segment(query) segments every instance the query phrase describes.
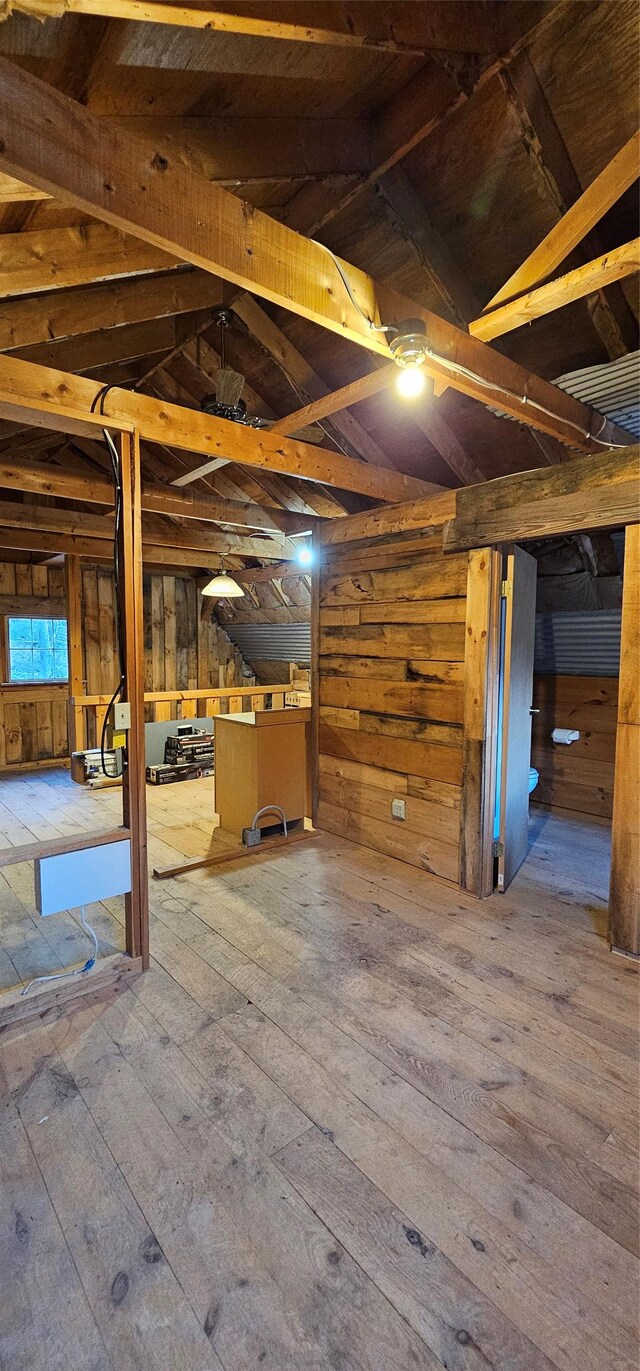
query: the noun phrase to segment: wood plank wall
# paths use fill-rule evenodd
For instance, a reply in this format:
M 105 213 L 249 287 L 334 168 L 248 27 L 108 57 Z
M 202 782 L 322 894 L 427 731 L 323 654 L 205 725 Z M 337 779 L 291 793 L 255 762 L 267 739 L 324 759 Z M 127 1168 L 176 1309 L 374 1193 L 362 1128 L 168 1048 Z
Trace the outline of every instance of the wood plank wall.
M 67 688 L 58 685 L 14 686 L 0 685 L 0 767 L 32 761 L 66 757 L 68 752 L 67 731 Z M 63 567 L 0 562 L 0 681 L 7 681 L 5 617 L 12 613 L 66 617 Z
M 536 675 L 534 679 L 533 704 L 541 713 L 533 716 L 532 747 L 532 764 L 539 772 L 540 780 L 531 800 L 555 810 L 569 811 L 608 818 L 612 815 L 618 697 L 617 678 L 600 677 Z M 555 726 L 580 730 L 580 740 L 569 745 L 554 744 L 550 736 Z
M 148 574 L 144 578 L 145 691 L 156 691 L 245 685 L 255 680 L 228 636 L 213 618 L 201 618 L 202 601 L 193 578 Z M 67 712 L 67 686 L 0 686 L 0 768 L 68 757 Z M 118 681 L 115 618 L 115 591 L 112 574 L 106 569 L 87 567 L 82 570 L 82 611 L 85 690 L 87 694 L 110 694 Z M 66 618 L 63 568 L 0 562 L 0 612 L 49 614 Z M 167 717 L 176 717 L 177 705 L 167 704 Z M 3 659 L 0 679 L 6 680 L 6 663 Z M 4 623 L 0 637 L 4 646 Z
M 468 554 L 443 556 L 441 533 L 427 531 L 323 546 L 319 576 L 318 666 L 319 754 L 318 826 L 456 882 L 459 878 L 466 598 Z M 406 821 L 391 818 L 391 801 L 396 797 L 406 802 Z

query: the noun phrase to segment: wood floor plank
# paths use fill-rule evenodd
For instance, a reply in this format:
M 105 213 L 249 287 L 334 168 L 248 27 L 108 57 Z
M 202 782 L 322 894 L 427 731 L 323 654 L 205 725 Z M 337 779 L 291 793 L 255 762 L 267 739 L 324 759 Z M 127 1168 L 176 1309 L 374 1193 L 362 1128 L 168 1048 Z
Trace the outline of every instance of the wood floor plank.
M 155 1236 L 145 1220 L 90 1115 L 73 1078 L 46 1036 L 30 1034 L 5 1045 L 4 1054 L 10 1082 L 19 1099 L 19 1112 L 97 1326 L 114 1366 L 171 1371 L 178 1365 L 189 1371 L 210 1371 L 211 1350 L 203 1329 L 198 1324 Z M 71 1359 L 71 1365 L 79 1365 L 79 1349 Z
M 112 1365 L 102 1342 L 62 1232 L 20 1118 L 14 1118 L 0 1127 L 0 1200 L 2 1264 L 2 1299 L 0 1303 L 0 1356 L 2 1365 L 14 1371 L 66 1371 L 79 1365 L 88 1371 L 111 1371 Z
M 256 1366 L 278 1371 L 287 1366 L 352 1366 L 354 1371 L 369 1371 L 376 1361 L 388 1371 L 437 1371 L 426 1348 L 264 1155 L 235 1155 L 218 1132 L 215 1149 L 196 1160 L 154 1104 L 135 1069 L 123 1057 L 91 1009 L 77 1010 L 55 1028 L 57 1044 L 115 1160 L 125 1169 L 126 1180 L 167 1257 L 225 1371 L 253 1371 Z
M 440 1359 L 445 1367 L 508 1366 L 511 1371 L 534 1371 L 552 1366 L 490 1302 L 479 1299 L 476 1291 L 451 1262 L 414 1227 L 410 1219 L 387 1200 L 325 1135 L 314 1129 L 285 1147 L 275 1158 L 276 1163 L 315 1212 Z
M 152 969 L 129 986 L 97 988 L 80 1003 L 48 1011 L 25 1039 L 14 1029 L 0 1055 L 0 1134 L 8 1139 L 9 1190 L 23 1214 L 31 1193 L 47 1241 L 16 1250 L 9 1205 L 11 1348 L 18 1371 L 107 1371 L 108 1367 L 294 1371 L 488 1371 L 637 1371 L 637 1061 L 638 969 L 609 955 L 603 936 L 609 837 L 607 826 L 532 810 L 530 854 L 507 894 L 479 903 L 441 880 L 332 835 L 213 873 L 205 869 L 150 886 Z M 64 769 L 0 777 L 0 831 L 9 843 L 47 822 L 64 834 L 111 826 L 120 819 L 121 793 L 75 787 Z M 13 867 L 10 883 L 0 872 L 0 977 L 64 961 L 85 942 L 73 914 L 42 921 L 35 913 L 30 869 Z M 211 779 L 148 793 L 151 861 L 158 866 L 206 851 L 211 835 Z M 121 900 L 91 909 L 103 944 L 123 936 Z M 141 1270 L 139 1246 L 151 1233 L 163 1259 Z M 50 1358 L 29 1338 L 31 1325 L 42 1337 L 53 1321 L 56 1331 Z M 130 1284 L 114 1310 L 110 1286 L 124 1272 Z M 102 1248 L 88 1243 L 96 1222 L 105 1232 Z M 53 1275 L 65 1260 L 60 1297 Z
M 549 1268 L 544 1284 L 535 1278 L 531 1257 L 504 1226 L 494 1223 L 487 1212 L 472 1204 L 460 1191 L 447 1185 L 441 1173 L 369 1112 L 358 1106 L 354 1098 L 337 1089 L 331 1077 L 252 1005 L 223 1021 L 223 1026 L 278 1083 L 286 1079 L 289 1094 L 318 1126 L 426 1238 L 454 1263 L 481 1293 L 494 1303 L 553 1365 L 600 1369 L 609 1355 L 608 1342 L 599 1334 L 597 1317 L 561 1287 L 560 1273 Z M 633 1360 L 618 1357 L 618 1370 L 632 1371 Z

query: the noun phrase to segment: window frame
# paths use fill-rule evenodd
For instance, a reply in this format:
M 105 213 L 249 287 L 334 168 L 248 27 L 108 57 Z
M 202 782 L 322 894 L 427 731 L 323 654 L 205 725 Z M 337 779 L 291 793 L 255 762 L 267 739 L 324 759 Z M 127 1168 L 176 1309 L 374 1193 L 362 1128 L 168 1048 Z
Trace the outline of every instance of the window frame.
M 29 688 L 61 686 L 69 684 L 68 644 L 68 621 L 65 616 L 16 612 L 9 614 L 5 614 L 2 637 L 3 659 L 1 664 L 2 668 L 3 685 L 14 689 L 22 687 Z M 67 670 L 65 676 L 46 679 L 32 678 L 21 680 L 12 679 L 11 672 L 10 623 L 14 620 L 37 620 L 52 623 L 64 622 L 67 629 Z

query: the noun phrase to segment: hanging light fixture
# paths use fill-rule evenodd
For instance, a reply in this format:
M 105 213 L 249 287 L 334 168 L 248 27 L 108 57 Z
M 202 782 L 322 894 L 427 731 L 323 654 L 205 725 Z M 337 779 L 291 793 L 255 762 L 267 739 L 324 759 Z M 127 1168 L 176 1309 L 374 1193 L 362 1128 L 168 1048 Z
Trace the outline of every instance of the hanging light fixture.
M 202 590 L 202 595 L 218 598 L 234 598 L 244 596 L 244 592 L 240 585 L 230 576 L 222 568 L 220 572 L 213 577 Z

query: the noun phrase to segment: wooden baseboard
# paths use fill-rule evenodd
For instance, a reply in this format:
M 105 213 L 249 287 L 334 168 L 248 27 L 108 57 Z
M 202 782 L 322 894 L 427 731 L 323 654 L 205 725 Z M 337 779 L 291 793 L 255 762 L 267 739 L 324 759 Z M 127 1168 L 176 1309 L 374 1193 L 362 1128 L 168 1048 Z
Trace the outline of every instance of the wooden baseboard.
M 70 763 L 70 757 L 65 757 L 40 759 L 36 761 L 32 761 L 17 763 L 10 763 L 0 766 L 0 775 L 5 778 L 13 774 L 17 774 L 27 771 L 37 771 L 45 769 L 69 769 Z
M 0 994 L 0 1033 L 17 1024 L 25 1022 L 52 1008 L 77 999 L 96 990 L 140 974 L 142 970 L 142 957 L 132 958 L 127 954 L 121 952 L 99 959 L 95 967 L 86 974 L 55 982 L 45 982 L 35 986 L 24 996 L 21 992 L 24 987 L 18 986 Z

